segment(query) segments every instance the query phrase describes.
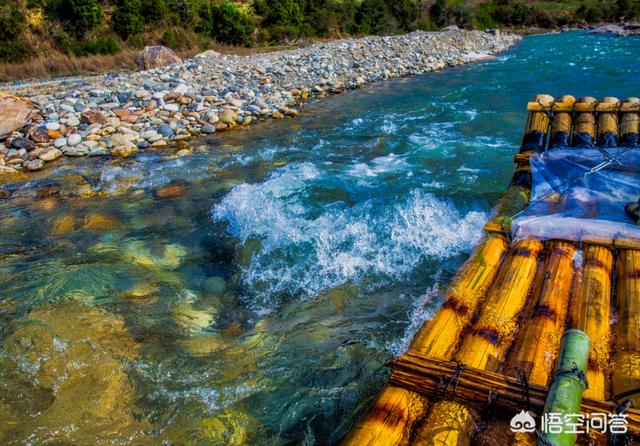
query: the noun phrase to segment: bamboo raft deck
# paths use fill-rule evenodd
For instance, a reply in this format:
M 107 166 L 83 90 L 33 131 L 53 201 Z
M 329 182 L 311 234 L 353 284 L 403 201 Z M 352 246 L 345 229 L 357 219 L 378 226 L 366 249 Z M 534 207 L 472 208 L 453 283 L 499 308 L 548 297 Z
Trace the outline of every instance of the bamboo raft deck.
M 640 252 L 640 240 L 584 239 L 579 244 L 573 241 L 526 239 L 511 243 L 508 238 L 510 217 L 528 206 L 532 184 L 529 158 L 536 154 L 562 145 L 576 148 L 638 146 L 640 126 L 640 99 L 593 98 L 565 96 L 555 99 L 547 95 L 538 95 L 528 105 L 528 117 L 520 150 L 515 157 L 515 172 L 508 189 L 497 202 L 495 215 L 485 227 L 485 237 L 458 273 L 449 288 L 442 306 L 432 319 L 425 322 L 413 340 L 407 352 L 394 361 L 388 383 L 368 411 L 344 441 L 344 445 L 508 445 L 535 445 L 538 441 L 532 433 L 510 433 L 509 420 L 523 408 L 541 414 L 558 355 L 561 337 L 565 329 L 576 328 L 586 333 L 592 341 L 586 375 L 588 383 L 581 406 L 581 413 L 614 413 L 623 399 L 628 399 L 635 406 L 626 410 L 630 438 L 623 440 L 599 433 L 579 436 L 577 444 L 632 444 L 640 439 Z M 577 249 L 583 250 L 583 263 L 573 261 Z

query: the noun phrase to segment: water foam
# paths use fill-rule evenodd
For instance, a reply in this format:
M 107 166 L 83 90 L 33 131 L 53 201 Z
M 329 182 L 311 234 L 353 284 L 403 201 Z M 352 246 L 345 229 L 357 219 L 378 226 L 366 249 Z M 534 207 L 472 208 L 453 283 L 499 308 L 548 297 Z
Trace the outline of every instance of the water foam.
M 273 307 L 277 294 L 305 298 L 347 282 L 380 284 L 404 278 L 427 259 L 444 259 L 459 253 L 480 239 L 487 214 L 475 211 L 462 215 L 451 202 L 416 188 L 393 204 L 370 198 L 351 207 L 343 204 L 333 204 L 318 210 L 310 210 L 310 203 L 305 202 L 307 188 L 323 180 L 320 172 L 313 164 L 303 163 L 289 166 L 275 173 L 264 183 L 237 185 L 212 211 L 213 220 L 228 222 L 228 231 L 243 243 L 250 239 L 260 240 L 261 246 L 242 273 L 242 281 L 251 294 L 250 301 L 258 312 L 267 312 Z

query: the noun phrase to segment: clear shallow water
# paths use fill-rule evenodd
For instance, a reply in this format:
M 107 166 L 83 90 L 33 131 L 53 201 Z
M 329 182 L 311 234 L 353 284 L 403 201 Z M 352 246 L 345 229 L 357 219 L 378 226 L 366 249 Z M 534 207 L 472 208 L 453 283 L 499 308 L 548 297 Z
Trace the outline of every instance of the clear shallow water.
M 421 322 L 437 309 L 448 281 L 478 240 L 493 202 L 507 185 L 526 114 L 525 103 L 537 93 L 628 97 L 637 94 L 640 40 L 597 37 L 576 33 L 530 37 L 495 61 L 382 84 L 321 101 L 305 109 L 301 118 L 260 125 L 208 139 L 209 149 L 179 159 L 150 151 L 130 161 L 77 161 L 14 191 L 14 198 L 0 203 L 0 316 L 2 320 L 0 431 L 4 443 L 66 438 L 76 442 L 99 435 L 106 442 L 157 444 L 160 439 L 179 444 L 332 444 L 341 439 L 387 378 L 386 362 L 404 349 Z M 184 188 L 179 197 L 159 199 L 158 190 L 168 185 Z M 104 423 L 104 407 L 109 407 L 111 423 Z M 88 378 L 90 368 L 104 371 Z

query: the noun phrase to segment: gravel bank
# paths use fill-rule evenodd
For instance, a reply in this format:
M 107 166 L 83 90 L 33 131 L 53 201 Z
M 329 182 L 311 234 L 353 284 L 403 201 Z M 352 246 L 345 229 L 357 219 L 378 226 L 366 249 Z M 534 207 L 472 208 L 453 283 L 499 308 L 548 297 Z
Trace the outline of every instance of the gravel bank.
M 249 124 L 261 119 L 280 119 L 297 114 L 300 107 L 312 97 L 318 97 L 353 89 L 384 79 L 421 74 L 490 57 L 520 41 L 519 36 L 489 32 L 453 30 L 433 33 L 417 32 L 400 36 L 342 40 L 314 45 L 301 49 L 247 56 L 222 55 L 209 51 L 181 63 L 136 73 L 123 73 L 3 87 L 3 91 L 32 100 L 34 108 L 24 126 L 6 137 L 0 147 L 0 175 L 16 175 L 22 171 L 41 170 L 62 157 L 103 156 L 127 157 L 142 149 L 171 147 L 180 155 L 188 154 L 191 149 L 187 141 L 194 136 L 213 133 Z

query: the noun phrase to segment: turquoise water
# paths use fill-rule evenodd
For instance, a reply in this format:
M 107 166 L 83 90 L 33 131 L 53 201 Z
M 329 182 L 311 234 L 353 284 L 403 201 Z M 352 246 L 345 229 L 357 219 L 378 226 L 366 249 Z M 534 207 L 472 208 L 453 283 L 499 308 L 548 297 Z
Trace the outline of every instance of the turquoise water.
M 3 445 L 26 440 L 101 438 L 106 442 L 157 444 L 161 440 L 178 444 L 334 444 L 343 437 L 383 384 L 388 372 L 385 363 L 404 350 L 419 324 L 436 310 L 449 280 L 481 236 L 493 202 L 508 184 L 526 115 L 526 102 L 537 93 L 627 97 L 638 94 L 640 40 L 571 33 L 530 37 L 494 61 L 384 83 L 314 103 L 298 119 L 262 124 L 202 141 L 208 147 L 177 159 L 166 152 L 147 152 L 129 161 L 76 160 L 25 185 L 8 185 L 14 198 L 0 202 L 0 297 L 0 315 L 2 327 L 0 425 Z M 120 405 L 114 403 L 110 416 L 120 422 L 114 429 L 93 406 L 109 397 L 113 376 L 125 383 Z M 69 391 L 77 419 L 74 425 L 56 409 Z M 109 363 L 103 376 L 87 378 L 86 369 Z M 71 378 L 96 391 L 82 394 L 80 385 L 63 386 Z M 168 184 L 178 191 L 171 199 L 158 196 Z M 92 345 L 91 354 L 67 346 Z

